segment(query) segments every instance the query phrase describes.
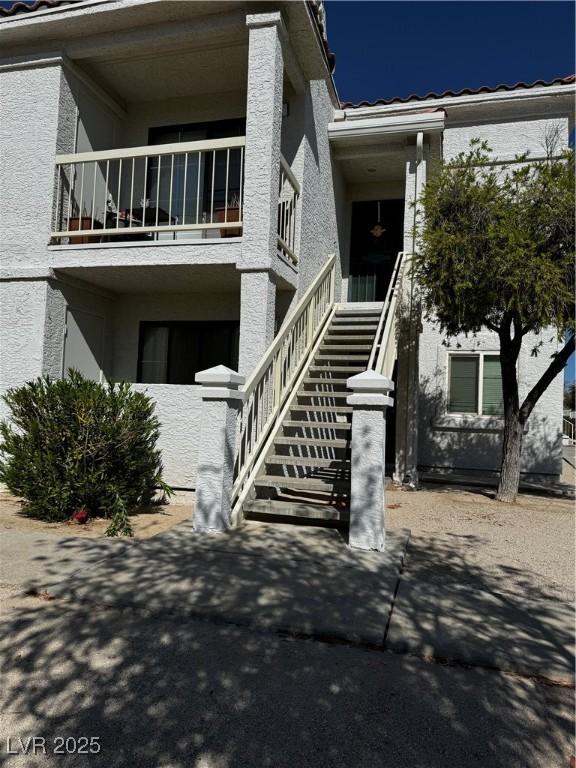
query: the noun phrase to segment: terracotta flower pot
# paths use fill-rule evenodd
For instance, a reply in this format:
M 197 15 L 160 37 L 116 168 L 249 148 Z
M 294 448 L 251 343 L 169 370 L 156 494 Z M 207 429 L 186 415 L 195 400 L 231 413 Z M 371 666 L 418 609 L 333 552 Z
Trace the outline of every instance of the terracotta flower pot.
M 226 210 L 224 207 L 215 209 L 216 222 L 222 223 L 226 220 L 228 222 L 239 222 L 241 219 L 241 210 L 237 207 L 228 207 Z M 223 228 L 219 231 L 222 238 L 239 237 L 242 235 L 242 227 L 235 228 L 236 227 Z

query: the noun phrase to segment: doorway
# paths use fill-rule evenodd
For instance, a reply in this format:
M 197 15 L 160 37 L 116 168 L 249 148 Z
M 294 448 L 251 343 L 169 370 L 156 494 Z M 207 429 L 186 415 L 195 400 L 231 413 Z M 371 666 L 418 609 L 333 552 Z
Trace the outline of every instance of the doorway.
M 352 203 L 351 241 L 348 292 L 348 302 L 384 301 L 396 258 L 399 252 L 403 250 L 404 228 L 404 199 L 388 199 L 386 200 L 358 201 Z

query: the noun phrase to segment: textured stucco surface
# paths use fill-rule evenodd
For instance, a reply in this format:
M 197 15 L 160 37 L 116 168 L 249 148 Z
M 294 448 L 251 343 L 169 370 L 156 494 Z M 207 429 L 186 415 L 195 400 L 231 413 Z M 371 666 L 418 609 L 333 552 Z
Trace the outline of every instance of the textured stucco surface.
M 421 466 L 464 469 L 499 470 L 503 421 L 499 419 L 446 414 L 448 356 L 451 350 L 464 351 L 486 351 L 498 353 L 499 345 L 496 333 L 486 330 L 473 337 L 457 336 L 448 346 L 438 343 L 439 333 L 437 328 L 430 323 L 425 323 L 420 343 L 419 460 Z M 561 473 L 561 441 L 562 377 L 558 376 L 540 399 L 528 421 L 528 430 L 524 437 L 522 471 L 528 473 L 557 475 Z M 525 338 L 518 365 L 521 401 L 549 364 L 551 356 L 558 349 L 553 330 Z M 531 351 L 540 341 L 539 355 L 533 358 Z
M 384 479 L 383 464 L 386 424 L 382 406 L 355 405 L 353 413 L 351 447 L 351 489 L 349 542 L 351 547 L 360 549 L 382 551 L 385 545 L 384 512 Z M 362 398 L 359 394 L 351 398 Z
M 46 281 L 24 281 L 0 282 L 0 395 L 11 387 L 18 386 L 27 381 L 42 374 L 44 317 L 46 309 Z M 6 413 L 4 404 L 0 403 L 0 416 Z
M 27 69 L 0 71 L 1 112 L 0 129 L 0 147 L 2 151 L 2 162 L 0 166 L 0 194 L 2 251 L 0 258 L 3 266 L 24 266 L 45 261 L 45 250 L 50 234 L 54 191 L 54 161 L 57 151 L 71 151 L 75 119 L 74 102 L 60 65 Z
M 558 140 L 563 147 L 568 145 L 568 118 L 552 116 L 532 119 L 511 118 L 505 121 L 499 121 L 497 117 L 493 123 L 484 123 L 480 120 L 477 124 L 455 125 L 451 126 L 449 121 L 444 132 L 443 152 L 445 159 L 449 159 L 461 152 L 467 152 L 471 139 L 480 138 L 488 142 L 494 153 L 494 159 L 509 161 L 527 152 L 534 157 L 541 157 L 545 155 L 545 138 L 551 132 L 558 131 Z
M 240 342 L 239 361 L 239 372 L 248 377 L 265 353 L 274 338 L 275 328 L 275 307 L 276 287 L 272 274 L 266 271 L 243 272 L 241 284 Z
M 156 405 L 156 413 L 161 425 L 159 442 L 164 468 L 164 478 L 167 483 L 178 488 L 191 489 L 196 487 L 196 472 L 198 453 L 201 449 L 200 436 L 200 423 L 202 403 L 201 394 L 202 387 L 194 385 L 188 386 L 152 384 L 133 384 L 136 390 L 145 392 L 152 397 Z

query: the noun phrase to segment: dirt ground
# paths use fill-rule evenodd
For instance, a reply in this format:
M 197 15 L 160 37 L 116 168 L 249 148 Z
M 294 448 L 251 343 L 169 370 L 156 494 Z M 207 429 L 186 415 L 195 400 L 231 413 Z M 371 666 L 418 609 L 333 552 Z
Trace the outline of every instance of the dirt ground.
M 499 591 L 522 592 L 538 590 L 551 597 L 570 601 L 574 599 L 575 549 L 575 505 L 573 500 L 541 495 L 520 494 L 515 504 L 507 505 L 495 501 L 493 491 L 430 484 L 418 492 L 388 489 L 386 493 L 386 528 L 407 528 L 411 530 L 410 548 L 419 550 L 422 557 L 439 551 L 459 562 L 462 568 L 459 572 L 482 570 Z
M 22 514 L 19 501 L 6 491 L 0 491 L 0 532 L 7 530 L 19 530 L 59 536 L 75 536 L 95 538 L 104 536 L 110 521 L 102 518 L 94 518 L 83 524 L 72 522 L 64 522 L 50 523 L 33 519 Z M 145 539 L 168 530 L 191 516 L 192 512 L 192 503 L 176 503 L 167 505 L 157 506 L 148 511 L 130 517 L 134 532 L 134 537 L 138 539 Z

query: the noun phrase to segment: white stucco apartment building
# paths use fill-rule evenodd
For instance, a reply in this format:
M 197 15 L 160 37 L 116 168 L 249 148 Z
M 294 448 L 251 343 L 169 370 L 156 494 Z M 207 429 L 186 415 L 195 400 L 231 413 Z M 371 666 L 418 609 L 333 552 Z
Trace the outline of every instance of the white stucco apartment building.
M 471 137 L 487 138 L 501 164 L 528 150 L 532 159 L 543 156 L 546 134 L 553 128 L 567 146 L 574 106 L 574 78 L 351 105 L 340 104 L 332 80 L 323 4 L 310 2 L 158 2 L 154 0 L 40 0 L 31 7 L 18 6 L 0 17 L 0 330 L 2 391 L 43 374 L 59 377 L 71 366 L 101 380 L 128 380 L 156 400 L 167 481 L 178 488 L 195 489 L 202 450 L 201 423 L 203 389 L 195 374 L 221 363 L 249 378 L 312 285 L 331 255 L 332 294 L 326 305 L 365 312 L 375 334 L 398 252 L 413 252 L 414 203 L 432 166 L 466 148 Z M 413 323 L 397 335 L 397 362 L 389 372 L 395 383 L 394 407 L 387 410 L 387 462 L 400 480 L 414 481 L 418 472 L 497 470 L 502 424 L 497 402 L 484 403 L 481 394 L 497 367 L 497 341 L 489 331 L 448 345 L 432 324 Z M 526 440 L 523 472 L 546 479 L 557 478 L 561 470 L 562 381 L 557 378 L 533 411 Z M 518 367 L 523 392 L 539 377 L 557 343 L 552 333 L 543 333 L 537 359 L 526 344 Z M 405 277 L 398 292 L 409 305 L 413 289 Z M 452 396 L 462 375 L 472 388 Z M 305 345 L 310 350 L 319 321 Z

